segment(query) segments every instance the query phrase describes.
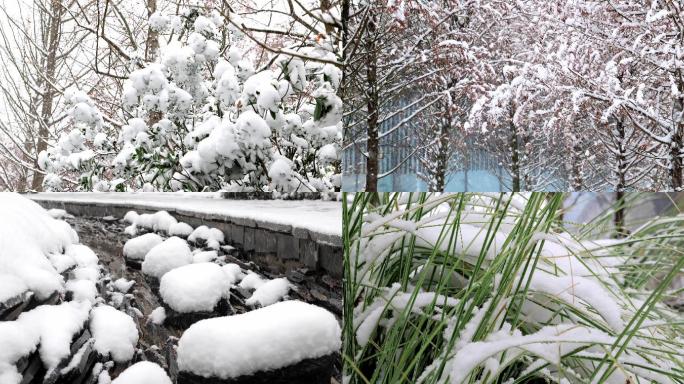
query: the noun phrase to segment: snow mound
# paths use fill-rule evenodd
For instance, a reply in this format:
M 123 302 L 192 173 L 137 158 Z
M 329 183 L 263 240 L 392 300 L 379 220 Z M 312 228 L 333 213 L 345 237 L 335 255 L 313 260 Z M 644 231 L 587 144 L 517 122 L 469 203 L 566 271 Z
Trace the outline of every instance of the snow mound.
M 234 284 L 243 279 L 245 275 L 239 265 L 233 263 L 228 263 L 222 267 L 223 271 L 227 278 L 227 283 L 229 286 Z
M 15 193 L 2 193 L 0 197 L 0 251 L 0 274 L 11 275 L 21 280 L 30 290 L 34 292 L 39 300 L 44 300 L 54 292 L 63 292 L 63 279 L 47 256 L 51 254 L 61 255 L 67 247 L 78 242 L 78 236 L 66 222 L 52 218 L 47 211 L 34 202 Z M 6 296 L 6 293 L 0 292 L 0 296 Z M 60 257 L 63 261 L 68 259 Z
M 126 258 L 133 260 L 144 260 L 146 254 L 154 247 L 162 243 L 163 241 L 162 237 L 154 233 L 148 233 L 128 240 L 123 247 L 123 253 Z
M 239 315 L 202 320 L 194 324 L 184 332 L 179 341 L 178 350 L 178 370 L 189 372 L 205 377 L 233 378 L 261 371 L 276 369 L 294 364 L 305 359 L 316 358 L 338 351 L 341 345 L 341 331 L 338 323 L 333 314 L 322 308 L 299 301 L 286 301 Z
M 8 274 L 0 273 L 0 303 L 4 302 L 11 298 L 16 297 L 29 290 L 23 280 L 13 275 Z
M 167 239 L 161 243 L 153 247 L 146 255 L 142 267 L 143 273 L 160 278 L 169 271 L 175 268 L 192 263 L 192 253 L 186 241 L 180 238 L 174 236 Z
M 128 280 L 122 277 L 114 281 L 113 285 L 116 290 L 122 293 L 127 293 L 135 283 L 135 281 L 133 280 Z
M 166 312 L 164 307 L 157 307 L 150 313 L 148 317 L 148 321 L 153 323 L 159 325 L 163 324 L 166 317 Z
M 198 227 L 192 232 L 188 238 L 188 241 L 198 244 L 203 242 L 206 243 L 206 246 L 212 249 L 219 250 L 220 244 L 224 242 L 224 236 L 223 232 L 216 228 L 209 228 L 205 225 Z
M 210 262 L 214 260 L 218 257 L 217 251 L 213 250 L 209 251 L 199 252 L 193 255 L 193 263 L 197 263 Z
M 72 293 L 72 300 L 77 301 L 88 301 L 94 304 L 96 300 L 98 293 L 95 283 L 90 280 L 84 279 L 82 280 L 71 280 L 66 283 L 66 290 Z
M 163 275 L 160 282 L 160 293 L 165 303 L 174 310 L 181 313 L 200 311 L 212 311 L 223 295 L 226 288 L 226 277 L 221 267 L 214 263 L 206 262 L 186 265 L 172 270 Z
M 257 274 L 251 271 L 249 271 L 247 275 L 243 277 L 239 285 L 240 288 L 252 290 L 256 289 L 263 285 L 266 281 Z
M 111 354 L 112 359 L 117 362 L 123 362 L 128 361 L 133 357 L 136 345 L 138 341 L 138 331 L 132 317 L 110 306 L 105 305 L 94 308 L 91 313 L 90 329 L 95 341 L 94 346 L 98 353 L 105 355 Z
M 147 361 L 142 361 L 132 365 L 122 372 L 117 378 L 112 381 L 112 384 L 171 384 L 172 382 L 166 373 L 158 364 Z
M 43 363 L 48 371 L 52 370 L 64 359 L 71 354 L 70 348 L 73 337 L 82 330 L 91 307 L 88 302 L 66 302 L 59 305 L 43 305 L 22 314 L 14 321 L 0 322 L 0 339 L 2 347 L 0 351 L 0 383 L 17 383 L 21 382 L 21 376 L 14 365 L 19 359 L 31 353 L 39 346 L 39 354 Z
M 168 233 L 171 236 L 187 237 L 193 232 L 193 228 L 188 224 L 183 222 L 177 222 L 171 225 L 170 225 Z
M 245 301 L 246 305 L 254 306 L 258 305 L 263 306 L 269 306 L 281 300 L 288 293 L 291 286 L 286 278 L 277 278 L 279 279 L 274 279 L 267 282 L 258 287 L 250 298 Z
M 54 209 L 50 209 L 47 211 L 50 216 L 55 219 L 62 219 L 68 216 L 68 214 L 65 209 L 60 209 L 52 208 Z

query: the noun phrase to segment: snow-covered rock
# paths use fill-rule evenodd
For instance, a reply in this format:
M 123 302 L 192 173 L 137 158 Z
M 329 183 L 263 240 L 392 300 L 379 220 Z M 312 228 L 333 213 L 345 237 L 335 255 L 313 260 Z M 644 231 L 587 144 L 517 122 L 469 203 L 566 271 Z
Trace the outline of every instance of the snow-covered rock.
M 192 263 L 192 253 L 186 241 L 178 237 L 173 236 L 167 239 L 152 248 L 146 255 L 142 265 L 142 269 L 143 273 L 159 278 L 172 269 L 188 264 Z
M 159 325 L 163 324 L 166 317 L 166 313 L 165 308 L 160 306 L 160 307 L 155 308 L 148 316 L 148 321 L 154 324 Z
M 243 277 L 239 285 L 240 288 L 251 290 L 254 290 L 258 288 L 267 281 L 261 277 L 257 274 L 251 271 L 249 271 L 247 275 Z
M 168 233 L 171 236 L 175 236 L 187 238 L 193 231 L 193 229 L 189 224 L 182 222 L 177 222 L 175 223 L 170 225 Z
M 172 309 L 177 312 L 182 313 L 202 311 L 212 311 L 223 295 L 226 288 L 227 279 L 221 267 L 216 264 L 208 262 L 200 263 L 190 264 L 173 269 L 162 276 L 160 283 L 160 294 L 165 303 Z
M 218 257 L 218 255 L 217 251 L 214 250 L 210 251 L 198 252 L 193 255 L 193 263 L 199 263 L 210 262 L 214 260 Z
M 226 379 L 284 367 L 309 359 L 325 356 L 338 351 L 341 345 L 341 329 L 334 315 L 322 308 L 299 301 L 285 301 L 242 314 L 199 321 L 184 332 L 179 341 L 177 358 L 179 370 L 209 378 L 214 377 Z
M 141 361 L 132 365 L 122 372 L 117 378 L 112 381 L 112 384 L 170 384 L 172 383 L 166 372 L 158 364 L 147 361 Z
M 286 278 L 277 278 L 269 281 L 259 286 L 254 292 L 252 296 L 245 301 L 246 305 L 254 306 L 258 305 L 263 306 L 268 306 L 281 300 L 289 291 L 291 285 Z
M 233 285 L 242 280 L 245 276 L 240 266 L 234 263 L 229 263 L 222 266 L 223 271 L 226 276 L 228 286 Z
M 203 225 L 198 227 L 192 232 L 188 238 L 188 242 L 189 241 L 196 244 L 202 245 L 206 244 L 206 246 L 212 249 L 219 250 L 220 244 L 224 242 L 224 236 L 223 232 L 216 228 L 210 228 Z
M 127 314 L 107 305 L 103 305 L 95 308 L 91 311 L 90 328 L 92 334 L 95 340 L 94 347 L 101 354 L 106 356 L 111 355 L 112 359 L 117 362 L 123 362 L 128 361 L 133 357 L 136 345 L 138 341 L 138 331 L 135 323 L 132 317 Z
M 148 233 L 128 240 L 123 247 L 123 253 L 126 258 L 133 260 L 144 260 L 146 254 L 153 248 L 163 242 L 162 237 L 154 233 Z

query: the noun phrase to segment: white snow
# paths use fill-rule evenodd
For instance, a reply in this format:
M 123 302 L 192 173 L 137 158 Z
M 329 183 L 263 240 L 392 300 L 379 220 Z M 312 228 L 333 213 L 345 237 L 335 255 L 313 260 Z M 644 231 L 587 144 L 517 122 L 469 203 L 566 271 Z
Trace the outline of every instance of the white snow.
M 195 253 L 193 256 L 193 263 L 199 263 L 210 262 L 214 260 L 218 257 L 217 251 L 211 250 L 213 251 L 206 251 Z
M 269 281 L 259 286 L 254 292 L 252 296 L 245 301 L 246 305 L 254 306 L 258 305 L 263 306 L 269 306 L 281 300 L 289 291 L 291 285 L 286 278 L 278 278 Z
M 129 240 L 124 244 L 123 253 L 126 258 L 133 260 L 144 260 L 147 253 L 153 248 L 163 242 L 162 237 L 155 233 L 148 233 Z
M 66 211 L 62 209 L 58 209 L 54 208 L 48 210 L 48 213 L 52 218 L 57 219 L 62 219 L 68 215 Z
M 10 299 L 20 295 L 28 290 L 27 286 L 22 279 L 10 274 L 0 273 L 0 304 Z
M 90 302 L 65 302 L 59 305 L 41 305 L 30 311 L 22 313 L 15 321 L 0 322 L 0 339 L 2 346 L 0 350 L 0 383 L 19 383 L 21 378 L 14 365 L 18 359 L 29 354 L 39 346 L 39 353 L 42 361 L 48 371 L 53 369 L 64 359 L 70 355 L 70 347 L 73 336 L 82 330 L 90 309 Z
M 245 289 L 254 290 L 258 288 L 266 282 L 264 279 L 257 274 L 251 271 L 249 271 L 247 275 L 243 277 L 238 287 Z
M 113 285 L 116 290 L 122 293 L 127 293 L 135 283 L 135 281 L 133 280 L 128 280 L 122 277 L 114 281 Z
M 223 271 L 227 279 L 227 283 L 229 286 L 233 285 L 244 278 L 245 274 L 242 271 L 241 267 L 234 263 L 229 263 L 222 266 Z
M 226 277 L 221 267 L 216 264 L 208 262 L 200 263 L 190 264 L 173 269 L 162 276 L 160 283 L 160 294 L 166 304 L 176 311 L 182 313 L 200 311 L 212 311 L 223 295 L 226 288 Z
M 171 236 L 187 237 L 188 236 L 193 232 L 193 228 L 188 224 L 183 222 L 177 222 L 175 223 L 170 225 L 168 233 Z
M 210 228 L 204 225 L 203 225 L 196 228 L 188 237 L 188 241 L 196 243 L 200 240 L 204 240 L 208 248 L 219 250 L 220 244 L 224 242 L 224 236 L 223 232 L 216 228 Z
M 138 341 L 138 331 L 135 323 L 132 317 L 127 314 L 107 305 L 103 305 L 95 308 L 91 311 L 90 328 L 92 334 L 95 340 L 94 347 L 102 355 L 111 355 L 112 359 L 117 362 L 125 362 L 131 359 L 134 354 L 135 347 Z
M 192 263 L 192 253 L 186 241 L 178 237 L 173 236 L 167 239 L 152 248 L 146 255 L 142 265 L 142 269 L 143 273 L 160 278 L 169 271 L 175 268 Z
M 305 359 L 316 358 L 338 351 L 341 345 L 341 330 L 334 315 L 322 308 L 299 301 L 285 301 L 239 315 L 202 320 L 194 324 L 182 334 L 178 346 L 178 366 L 180 371 L 187 371 L 204 377 L 233 378 L 261 371 L 276 369 L 294 364 Z
M 181 210 L 201 214 L 221 216 L 233 219 L 245 219 L 257 221 L 257 226 L 260 222 L 290 225 L 294 228 L 306 229 L 316 233 L 337 236 L 341 236 L 342 230 L 342 210 L 340 202 L 312 200 L 307 201 L 261 200 L 236 200 L 216 198 L 220 195 L 208 193 L 128 193 L 124 194 L 112 192 L 100 193 L 90 193 L 84 192 L 79 194 L 55 193 L 42 193 L 32 194 L 29 198 L 46 201 L 66 201 L 89 202 L 108 205 L 115 204 L 124 204 L 136 209 Z
M 153 322 L 151 323 L 159 325 L 163 324 L 166 317 L 166 313 L 165 308 L 160 306 L 160 307 L 155 308 L 148 316 L 148 321 Z
M 158 364 L 147 361 L 141 361 L 132 365 L 122 372 L 117 378 L 112 381 L 112 384 L 173 384 L 164 370 Z
M 98 293 L 97 289 L 94 282 L 90 280 L 85 279 L 83 280 L 71 280 L 66 283 L 66 290 L 72 292 L 74 301 L 88 301 L 94 304 Z

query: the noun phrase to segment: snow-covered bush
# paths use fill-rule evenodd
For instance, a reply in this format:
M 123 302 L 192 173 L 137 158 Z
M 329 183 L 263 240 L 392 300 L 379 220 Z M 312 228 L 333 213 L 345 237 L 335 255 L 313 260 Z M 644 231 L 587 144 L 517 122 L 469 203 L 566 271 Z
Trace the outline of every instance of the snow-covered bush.
M 134 178 L 131 187 L 163 190 L 241 188 L 292 191 L 324 191 L 336 188 L 339 159 L 337 154 L 341 140 L 342 101 L 336 94 L 341 71 L 335 66 L 283 55 L 276 57 L 273 66 L 255 70 L 251 57 L 243 56 L 238 47 L 237 36 L 215 12 L 205 15 L 194 12 L 181 15 L 185 22 L 181 34 L 161 51 L 161 60 L 131 73 L 124 86 L 124 103 L 132 116 L 122 130 L 117 142 L 120 149 L 112 164 L 116 175 L 125 179 Z M 334 60 L 336 55 L 321 48 L 313 48 L 307 54 L 314 58 Z M 156 30 L 165 31 L 165 16 L 156 13 L 150 20 Z
M 352 240 L 346 274 L 351 282 L 345 293 L 345 317 L 344 354 L 350 363 L 345 366 L 345 382 L 393 383 L 401 381 L 421 383 L 522 383 L 543 381 L 557 383 L 672 383 L 680 381 L 683 361 L 678 345 L 684 340 L 680 313 L 664 304 L 663 300 L 672 279 L 683 271 L 684 259 L 665 251 L 681 246 L 684 217 L 655 219 L 633 232 L 628 239 L 615 239 L 608 236 L 588 239 L 570 232 L 560 216 L 564 195 L 432 194 L 358 194 L 348 199 L 347 235 Z

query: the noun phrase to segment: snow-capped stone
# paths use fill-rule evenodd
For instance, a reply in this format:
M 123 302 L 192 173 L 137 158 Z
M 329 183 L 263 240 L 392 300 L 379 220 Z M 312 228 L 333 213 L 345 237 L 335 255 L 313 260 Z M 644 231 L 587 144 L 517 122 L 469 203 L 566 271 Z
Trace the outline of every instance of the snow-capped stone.
M 158 364 L 147 361 L 141 361 L 132 365 L 122 372 L 117 378 L 112 381 L 112 384 L 172 384 L 172 383 L 166 372 Z
M 289 291 L 291 285 L 286 278 L 277 278 L 264 283 L 255 290 L 252 296 L 245 301 L 246 305 L 254 306 L 258 305 L 263 306 L 269 306 L 281 300 Z
M 90 328 L 92 334 L 95 340 L 94 347 L 101 354 L 106 356 L 111 355 L 112 359 L 117 362 L 124 362 L 130 360 L 134 354 L 135 347 L 138 341 L 138 331 L 135 323 L 132 317 L 127 314 L 107 305 L 103 305 L 95 308 L 91 311 Z
M 162 237 L 154 233 L 148 233 L 129 240 L 124 244 L 123 253 L 126 258 L 133 260 L 144 260 L 147 253 L 153 248 L 163 242 Z
M 190 264 L 173 269 L 162 276 L 160 283 L 160 294 L 165 303 L 172 309 L 177 312 L 182 313 L 202 311 L 212 311 L 223 295 L 226 288 L 226 277 L 221 267 L 216 264 L 208 262 L 200 263 Z
M 159 278 L 172 269 L 188 264 L 192 263 L 192 253 L 186 241 L 178 237 L 173 236 L 167 239 L 152 248 L 146 255 L 142 265 L 142 269 L 143 273 Z

